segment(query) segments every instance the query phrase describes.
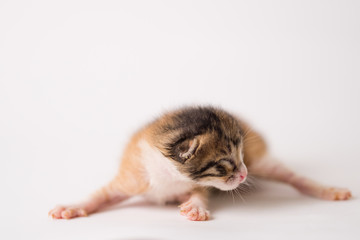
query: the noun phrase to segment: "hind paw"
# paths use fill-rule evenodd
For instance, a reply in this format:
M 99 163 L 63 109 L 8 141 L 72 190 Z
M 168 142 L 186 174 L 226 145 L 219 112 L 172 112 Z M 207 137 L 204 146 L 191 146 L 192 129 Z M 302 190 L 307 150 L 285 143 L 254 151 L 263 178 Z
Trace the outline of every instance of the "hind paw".
M 323 189 L 321 197 L 326 200 L 347 200 L 351 198 L 351 193 L 348 189 L 342 188 L 328 187 L 330 188 L 325 188 Z
M 50 211 L 48 215 L 55 219 L 69 219 L 79 217 L 83 217 L 87 216 L 87 212 L 82 208 L 78 207 L 68 207 L 58 206 Z

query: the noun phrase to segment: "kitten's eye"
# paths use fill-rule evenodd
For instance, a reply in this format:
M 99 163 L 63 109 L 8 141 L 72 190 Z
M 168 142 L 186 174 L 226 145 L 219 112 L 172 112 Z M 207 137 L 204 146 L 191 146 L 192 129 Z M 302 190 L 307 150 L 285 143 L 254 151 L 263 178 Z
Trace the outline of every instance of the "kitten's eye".
M 220 165 L 218 165 L 217 164 L 216 169 L 219 173 L 222 177 L 223 176 L 227 174 L 227 172 L 224 166 Z
M 234 160 L 230 159 L 228 159 L 224 158 L 226 159 L 222 159 L 218 162 L 221 162 L 223 168 L 225 164 L 225 167 L 228 169 L 232 169 L 232 171 L 234 171 L 238 168 L 237 167 L 235 163 Z

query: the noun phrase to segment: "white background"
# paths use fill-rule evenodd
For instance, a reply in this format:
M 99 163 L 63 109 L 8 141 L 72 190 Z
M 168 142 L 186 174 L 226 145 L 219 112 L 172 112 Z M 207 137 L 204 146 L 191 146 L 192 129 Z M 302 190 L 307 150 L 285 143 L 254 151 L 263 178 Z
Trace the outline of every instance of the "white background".
M 0 191 L 1 196 L 0 233 L 2 239 L 262 239 L 358 239 L 360 232 L 359 175 L 360 97 L 360 1 L 354 1 L 135 1 L 8 1 L 0 0 Z M 66 221 L 53 221 L 47 218 L 47 212 L 57 204 L 76 202 L 107 182 L 116 172 L 123 147 L 131 134 L 137 128 L 166 110 L 187 104 L 212 104 L 238 113 L 264 134 L 270 145 L 273 153 L 294 169 L 321 182 L 350 188 L 355 198 L 346 202 L 326 202 L 300 195 L 289 187 L 278 184 L 262 183 L 259 192 L 244 197 L 245 201 L 227 202 L 212 205 L 213 220 L 206 222 L 191 222 L 180 216 L 176 207 L 160 207 L 141 202 L 130 203 L 89 217 Z

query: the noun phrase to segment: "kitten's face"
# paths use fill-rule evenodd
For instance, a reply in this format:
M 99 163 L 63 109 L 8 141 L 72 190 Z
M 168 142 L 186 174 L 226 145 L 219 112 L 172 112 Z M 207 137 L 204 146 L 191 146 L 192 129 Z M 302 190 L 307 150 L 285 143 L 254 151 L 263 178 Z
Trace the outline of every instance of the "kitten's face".
M 205 186 L 212 186 L 224 190 L 230 190 L 234 189 L 246 179 L 247 171 L 242 159 L 242 137 L 243 132 L 238 120 L 230 114 L 220 110 L 210 107 L 189 107 L 167 115 L 157 125 L 152 135 L 155 136 L 154 141 L 164 155 L 173 161 L 179 171 L 184 175 L 190 178 L 198 184 Z
M 205 186 L 212 186 L 222 190 L 231 190 L 237 188 L 239 184 L 245 181 L 247 174 L 247 169 L 243 162 L 242 146 L 241 135 L 237 139 L 221 138 L 213 134 L 206 134 L 194 139 L 185 141 L 179 151 L 184 151 L 183 155 L 186 159 L 178 168 L 181 172 L 189 177 L 200 185 Z

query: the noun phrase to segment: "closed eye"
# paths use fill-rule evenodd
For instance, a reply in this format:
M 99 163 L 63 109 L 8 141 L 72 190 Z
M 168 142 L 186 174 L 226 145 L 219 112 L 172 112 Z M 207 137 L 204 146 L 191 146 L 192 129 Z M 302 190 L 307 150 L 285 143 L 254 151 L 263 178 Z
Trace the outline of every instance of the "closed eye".
M 218 162 L 224 164 L 226 166 L 228 166 L 226 167 L 233 170 L 231 171 L 235 171 L 237 168 L 237 167 L 235 163 L 232 159 L 230 159 L 224 158 L 226 159 L 222 159 Z
M 196 171 L 191 172 L 191 177 L 194 179 L 198 179 L 206 177 L 223 177 L 227 175 L 229 171 L 231 172 L 236 170 L 237 168 L 235 162 L 231 159 L 230 159 L 225 158 L 218 161 L 212 161 L 208 163 L 203 167 L 199 170 L 194 170 Z
M 206 177 L 223 177 L 227 175 L 229 169 L 232 169 L 232 165 L 231 164 L 218 161 L 213 164 L 214 165 L 208 168 L 204 171 L 199 174 L 198 174 L 193 177 L 194 179 L 198 179 Z
M 221 176 L 225 176 L 227 173 L 227 172 L 224 166 L 220 165 L 216 165 L 216 169 L 218 172 L 220 177 Z

